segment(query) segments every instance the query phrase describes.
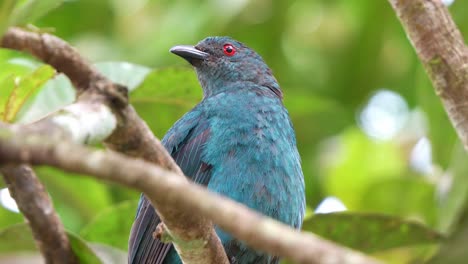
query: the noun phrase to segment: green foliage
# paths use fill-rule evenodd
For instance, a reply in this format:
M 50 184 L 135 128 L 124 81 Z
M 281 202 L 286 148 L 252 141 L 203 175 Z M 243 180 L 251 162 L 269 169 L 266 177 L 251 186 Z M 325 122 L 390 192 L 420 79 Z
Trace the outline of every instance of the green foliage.
M 3 79 L 0 85 L 2 88 L 2 94 L 7 93 L 0 97 L 0 120 L 7 122 L 11 122 L 15 119 L 16 115 L 22 106 L 31 95 L 40 87 L 53 76 L 55 72 L 53 68 L 47 65 L 45 65 L 40 67 L 30 74 L 23 77 L 22 78 L 11 75 Z
M 88 241 L 97 242 L 115 247 L 124 250 L 128 250 L 128 237 L 134 218 L 129 216 L 134 216 L 138 201 L 134 200 L 135 201 L 126 201 L 111 207 L 107 209 L 98 215 L 87 225 L 80 232 L 81 236 Z
M 14 225 L 0 231 L 0 254 L 5 253 L 9 253 L 16 252 L 18 253 L 27 251 L 32 252 L 37 251 L 34 240 L 32 234 L 28 225 L 24 223 Z M 103 263 L 97 256 L 89 246 L 82 239 L 71 233 L 67 233 L 72 248 L 78 259 L 80 263 L 99 264 Z
M 192 108 L 201 98 L 201 90 L 193 70 L 186 68 L 165 68 L 158 69 L 148 74 L 144 81 L 130 94 L 130 101 L 140 115 L 147 123 L 156 135 L 160 137 L 167 131 L 172 124 L 186 112 Z
M 314 233 L 328 239 L 357 250 L 369 253 L 395 248 L 423 244 L 440 242 L 442 238 L 440 234 L 428 228 L 420 223 L 404 220 L 400 218 L 387 215 L 371 214 L 334 213 L 330 214 L 316 214 L 305 221 L 303 225 L 303 229 Z
M 28 23 L 34 22 L 48 13 L 52 10 L 60 6 L 65 0 L 26 0 L 28 1 L 23 1 L 18 4 L 13 12 L 11 19 L 11 25 L 24 25 Z

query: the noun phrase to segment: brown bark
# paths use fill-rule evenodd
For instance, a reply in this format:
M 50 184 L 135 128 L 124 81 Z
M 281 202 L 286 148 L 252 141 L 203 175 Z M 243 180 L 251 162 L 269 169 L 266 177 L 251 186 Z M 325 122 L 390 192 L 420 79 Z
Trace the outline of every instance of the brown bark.
M 468 49 L 464 43 L 463 37 L 452 19 L 448 10 L 443 4 L 441 0 L 389 0 L 404 28 L 434 86 L 436 92 L 441 99 L 450 119 L 466 149 L 468 148 Z
M 56 264 L 68 263 L 73 264 L 78 262 L 74 254 L 71 249 L 68 238 L 61 222 L 53 207 L 52 203 L 45 188 L 35 175 L 30 167 L 23 165 L 17 166 L 3 166 L 0 171 L 3 175 L 12 197 L 16 200 L 20 210 L 28 221 L 37 244 L 47 263 Z

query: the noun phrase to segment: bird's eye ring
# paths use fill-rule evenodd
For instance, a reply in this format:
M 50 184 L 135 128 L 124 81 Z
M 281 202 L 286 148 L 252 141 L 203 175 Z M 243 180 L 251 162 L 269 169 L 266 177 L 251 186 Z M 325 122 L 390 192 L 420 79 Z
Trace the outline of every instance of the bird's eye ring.
M 225 55 L 229 56 L 233 56 L 236 52 L 236 51 L 235 47 L 231 44 L 225 44 L 223 47 L 223 51 Z

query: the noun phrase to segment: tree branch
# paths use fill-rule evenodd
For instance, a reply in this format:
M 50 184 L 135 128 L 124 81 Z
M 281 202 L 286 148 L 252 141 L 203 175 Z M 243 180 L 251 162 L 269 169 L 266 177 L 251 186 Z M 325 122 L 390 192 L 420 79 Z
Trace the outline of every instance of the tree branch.
M 128 158 L 116 152 L 93 151 L 83 146 L 62 141 L 58 142 L 52 139 L 9 129 L 0 129 L 0 163 L 29 163 L 35 165 L 51 165 L 72 172 L 83 174 L 94 175 L 102 180 L 119 183 L 143 191 L 154 204 L 164 204 L 169 207 L 186 212 L 191 215 L 202 215 L 214 221 L 218 226 L 242 240 L 254 248 L 287 258 L 299 263 L 357 263 L 364 264 L 377 262 L 363 255 L 322 239 L 310 233 L 301 233 L 283 224 L 252 211 L 246 207 L 219 195 L 210 192 L 200 186 L 190 182 L 163 168 L 141 160 Z M 191 245 L 195 242 L 206 243 L 201 240 L 191 240 Z M 217 239 L 216 234 L 212 232 L 211 239 Z M 181 220 L 190 222 L 189 218 Z M 179 240 L 176 235 L 174 241 Z
M 34 56 L 49 64 L 69 77 L 75 87 L 79 90 L 87 89 L 91 83 L 102 78 L 102 75 L 97 72 L 89 63 L 80 56 L 78 52 L 64 41 L 52 35 L 26 31 L 18 28 L 10 28 L 4 35 L 0 42 L 2 47 L 21 51 L 25 51 Z
M 468 50 L 465 44 L 462 36 L 451 17 L 448 10 L 443 4 L 441 0 L 389 0 L 404 28 L 434 86 L 436 92 L 441 99 L 450 119 L 466 149 L 468 149 Z
M 54 210 L 52 203 L 43 185 L 38 179 L 30 167 L 23 165 L 18 166 L 7 166 L 0 168 L 0 171 L 3 175 L 11 194 L 17 202 L 20 210 L 27 219 L 32 230 L 33 235 L 38 246 L 47 263 L 56 264 L 67 263 L 74 264 L 78 262 L 70 246 L 69 241 L 62 224 L 58 216 Z

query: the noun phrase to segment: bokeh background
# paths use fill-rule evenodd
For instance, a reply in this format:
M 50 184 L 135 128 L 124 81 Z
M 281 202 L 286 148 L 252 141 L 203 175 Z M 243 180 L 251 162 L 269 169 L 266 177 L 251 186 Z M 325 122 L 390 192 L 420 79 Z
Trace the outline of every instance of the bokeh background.
M 340 211 L 378 213 L 410 219 L 445 234 L 466 228 L 461 220 L 464 212 L 468 184 L 466 156 L 423 68 L 388 2 L 383 0 L 301 0 L 295 1 L 249 0 L 173 1 L 132 0 L 69 0 L 34 23 L 37 27 L 50 31 L 69 42 L 93 62 L 123 61 L 176 75 L 179 70 L 188 75 L 180 79 L 161 81 L 160 85 L 171 92 L 159 91 L 152 95 L 135 90 L 130 96 L 137 110 L 145 119 L 158 137 L 162 138 L 167 129 L 201 97 L 201 90 L 196 87 L 195 75 L 184 61 L 168 52 L 169 48 L 178 44 L 193 44 L 210 35 L 227 35 L 239 40 L 256 50 L 273 70 L 285 94 L 285 102 L 294 123 L 306 181 L 308 217 L 315 211 L 322 212 Z M 67 229 L 88 237 L 92 237 L 86 229 L 101 214 L 117 206 L 123 206 L 131 220 L 139 194 L 134 191 L 86 178 L 65 176 L 61 172 L 51 168 L 41 168 L 37 171 L 47 187 Z M 394 264 L 424 259 L 434 251 L 432 247 L 411 246 L 374 253 Z M 445 1 L 466 40 L 468 36 L 468 1 Z M 0 198 L 0 228 L 23 221 L 21 216 L 11 210 L 6 191 L 1 190 Z M 22 55 L 9 53 L 0 57 L 11 59 Z M 119 245 L 127 243 L 120 238 Z

